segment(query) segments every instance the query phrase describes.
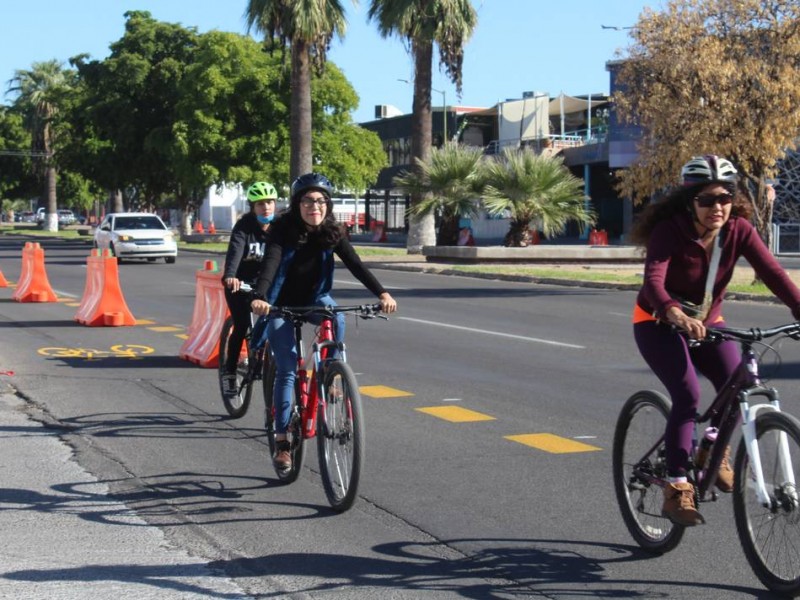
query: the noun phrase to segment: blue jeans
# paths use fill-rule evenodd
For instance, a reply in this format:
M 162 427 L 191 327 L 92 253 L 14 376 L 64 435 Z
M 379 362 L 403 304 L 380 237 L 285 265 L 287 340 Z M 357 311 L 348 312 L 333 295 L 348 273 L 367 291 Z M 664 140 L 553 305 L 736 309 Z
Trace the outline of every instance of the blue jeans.
M 273 394 L 273 401 L 276 412 L 275 419 L 275 429 L 278 434 L 286 434 L 291 412 L 291 407 L 297 371 L 297 352 L 296 348 L 293 323 L 282 318 L 276 317 L 269 319 L 267 327 L 267 336 L 276 367 L 276 373 Z M 334 322 L 334 337 L 337 342 L 343 342 L 345 331 L 345 315 L 341 313 L 336 315 Z M 326 295 L 320 298 L 316 304 L 321 306 L 336 305 L 332 298 Z M 322 320 L 322 316 L 316 315 L 308 322 L 318 325 Z

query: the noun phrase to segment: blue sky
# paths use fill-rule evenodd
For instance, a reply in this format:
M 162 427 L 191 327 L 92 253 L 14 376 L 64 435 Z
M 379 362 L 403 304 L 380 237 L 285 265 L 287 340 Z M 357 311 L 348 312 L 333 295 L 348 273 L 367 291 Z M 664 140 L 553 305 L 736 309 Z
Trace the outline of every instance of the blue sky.
M 441 91 L 432 95 L 432 104 L 441 104 L 444 96 L 448 105 L 490 106 L 509 98 L 520 98 L 524 91 L 548 92 L 551 96 L 566 94 L 608 93 L 607 61 L 630 43 L 626 30 L 602 29 L 600 24 L 621 27 L 632 26 L 645 6 L 658 10 L 662 5 L 661 0 L 473 0 L 480 21 L 465 51 L 462 98 L 458 98 L 448 78 L 434 66 L 433 87 Z M 158 20 L 196 27 L 201 33 L 213 29 L 246 33 L 243 15 L 247 0 L 54 0 L 24 1 L 2 0 L 2 18 L 0 22 L 0 81 L 4 95 L 16 69 L 29 69 L 33 62 L 55 59 L 65 61 L 76 54 L 87 53 L 96 60 L 107 57 L 109 44 L 121 38 L 124 30 L 124 13 L 129 10 L 147 10 Z M 389 104 L 410 113 L 413 87 L 397 79 L 413 80 L 413 64 L 401 40 L 381 38 L 374 24 L 366 22 L 369 0 L 361 0 L 357 8 L 348 0 L 342 0 L 348 11 L 348 29 L 345 39 L 333 41 L 329 58 L 342 69 L 362 100 L 354 116 L 356 123 L 374 118 L 374 105 Z M 1 100 L 6 104 L 10 97 L 3 95 Z

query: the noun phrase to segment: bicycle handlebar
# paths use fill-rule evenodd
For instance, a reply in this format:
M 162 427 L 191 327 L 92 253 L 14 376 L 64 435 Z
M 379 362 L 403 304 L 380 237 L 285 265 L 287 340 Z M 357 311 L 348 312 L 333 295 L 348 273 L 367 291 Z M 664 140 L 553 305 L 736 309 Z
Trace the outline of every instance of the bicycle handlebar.
M 357 317 L 365 319 L 376 318 L 389 319 L 381 314 L 381 303 L 375 303 L 373 304 L 368 304 L 344 306 L 336 306 L 332 305 L 322 306 L 300 306 L 292 307 L 270 306 L 269 315 L 276 315 L 288 319 L 305 321 L 313 315 L 321 315 L 333 318 L 337 313 L 355 313 Z
M 696 343 L 717 343 L 721 341 L 730 340 L 741 342 L 754 342 L 773 337 L 782 334 L 796 340 L 800 340 L 800 321 L 764 329 L 760 328 L 751 328 L 747 329 L 735 328 L 718 328 L 710 327 L 706 329 L 706 337 L 702 340 L 692 340 Z

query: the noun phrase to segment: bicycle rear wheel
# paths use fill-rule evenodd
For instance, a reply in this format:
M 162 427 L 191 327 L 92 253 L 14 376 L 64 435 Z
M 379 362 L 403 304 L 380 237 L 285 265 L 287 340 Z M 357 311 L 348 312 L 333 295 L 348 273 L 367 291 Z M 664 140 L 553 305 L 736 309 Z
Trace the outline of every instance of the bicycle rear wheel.
M 365 454 L 363 412 L 356 378 L 351 369 L 345 362 L 333 361 L 326 366 L 324 377 L 325 403 L 320 403 L 317 434 L 318 454 L 323 485 L 327 498 L 334 509 L 341 512 L 351 508 L 356 498 Z
M 287 484 L 295 481 L 298 477 L 304 461 L 304 439 L 302 433 L 301 420 L 296 389 L 291 406 L 290 420 L 287 430 L 287 438 L 290 442 L 292 463 L 291 468 L 283 470 L 275 469 L 278 479 Z M 274 387 L 276 372 L 275 364 L 270 356 L 265 356 L 264 364 L 263 388 L 265 403 L 265 429 L 268 442 L 271 462 L 276 450 L 275 429 Z
M 637 392 L 629 398 L 620 413 L 615 430 L 612 459 L 615 491 L 624 522 L 635 541 L 644 549 L 655 554 L 665 553 L 675 548 L 683 537 L 684 527 L 676 524 L 661 514 L 664 497 L 663 488 L 652 479 L 665 480 L 667 475 L 663 440 L 656 446 L 657 441 L 663 437 L 671 405 L 670 401 L 658 392 L 646 390 Z
M 223 378 L 226 372 L 226 365 L 229 352 L 228 343 L 233 327 L 233 320 L 230 316 L 224 323 L 220 335 L 218 372 L 220 391 L 226 411 L 233 418 L 240 418 L 247 412 L 252 396 L 252 380 L 247 377 L 249 364 L 253 363 L 255 359 L 251 352 L 249 335 L 244 339 L 243 346 L 246 351 L 247 360 L 239 360 L 236 372 L 236 382 L 238 393 L 234 396 L 229 397 L 224 393 Z
M 800 501 L 797 484 L 800 479 L 800 421 L 785 413 L 769 412 L 760 414 L 756 421 L 756 437 L 761 466 L 771 506 L 764 506 L 758 501 L 750 458 L 747 454 L 744 439 L 739 445 L 735 462 L 734 511 L 738 534 L 748 561 L 759 580 L 768 588 L 776 593 L 794 596 L 800 594 Z

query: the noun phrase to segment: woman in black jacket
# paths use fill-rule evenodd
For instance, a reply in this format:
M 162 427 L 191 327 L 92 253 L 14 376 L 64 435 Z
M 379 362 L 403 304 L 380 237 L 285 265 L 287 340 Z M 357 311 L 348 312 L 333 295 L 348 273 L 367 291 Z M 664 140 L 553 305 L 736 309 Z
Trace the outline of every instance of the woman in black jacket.
M 244 338 L 250 323 L 250 303 L 248 294 L 238 294 L 242 281 L 252 284 L 256 281 L 268 242 L 268 230 L 275 213 L 275 203 L 278 197 L 276 189 L 272 184 L 263 181 L 254 183 L 247 189 L 247 197 L 251 210 L 238 220 L 231 233 L 222 279 L 226 301 L 233 319 L 234 326 L 230 336 L 226 355 L 225 374 L 222 381 L 225 397 L 234 397 L 237 393 L 236 370 Z

